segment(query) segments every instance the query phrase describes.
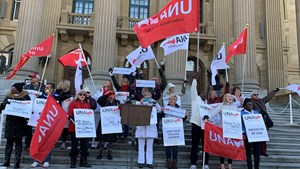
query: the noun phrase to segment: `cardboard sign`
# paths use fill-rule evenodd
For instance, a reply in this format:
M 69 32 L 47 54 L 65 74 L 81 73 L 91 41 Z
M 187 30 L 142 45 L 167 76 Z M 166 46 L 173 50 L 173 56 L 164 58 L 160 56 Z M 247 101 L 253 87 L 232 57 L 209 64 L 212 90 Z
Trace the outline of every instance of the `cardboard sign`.
M 75 130 L 76 138 L 91 138 L 96 137 L 96 130 L 95 126 L 94 113 L 92 109 L 74 109 L 74 114 Z
M 35 90 L 27 90 L 27 89 L 25 90 L 29 93 L 28 94 L 32 101 L 40 95 L 42 95 L 42 92 L 39 92 Z
M 185 116 L 186 111 L 185 109 L 175 108 L 177 107 L 166 106 L 164 110 L 164 113 L 167 114 L 182 118 L 186 117 Z
M 102 107 L 100 108 L 101 116 L 101 122 L 102 134 L 118 133 L 122 133 L 122 126 L 121 122 L 120 111 L 118 107 L 119 106 L 109 106 L 107 107 Z
M 136 80 L 136 87 L 143 87 L 154 88 L 155 86 L 155 81 L 151 80 Z
M 23 101 L 8 99 L 8 102 L 10 102 L 10 104 L 6 104 L 5 111 L 4 109 L 4 114 L 16 116 L 28 118 L 30 118 L 32 113 L 32 108 L 33 102 L 31 100 L 27 101 Z
M 157 111 L 156 107 L 152 107 L 152 110 L 150 118 L 150 124 L 157 124 Z
M 113 74 L 119 74 L 130 75 L 131 71 L 132 72 L 131 68 L 116 67 L 113 69 Z
M 126 102 L 128 95 L 129 97 L 129 92 L 116 92 L 116 100 L 119 100 L 121 104 L 124 104 Z
M 247 137 L 250 143 L 252 142 L 256 142 L 269 141 L 268 133 L 264 122 L 261 114 L 250 114 L 248 115 L 244 115 L 242 116 L 243 118 L 246 130 Z
M 164 142 L 164 146 L 174 146 L 185 145 L 185 139 L 184 135 L 183 122 L 182 118 L 174 117 L 169 117 L 165 118 L 162 118 L 163 137 Z
M 29 118 L 28 125 L 31 126 L 36 127 L 38 123 L 38 121 L 43 110 L 45 106 L 47 99 L 36 98 L 33 103 L 33 112 L 30 119 Z
M 241 112 L 232 110 L 222 110 L 222 117 L 223 135 L 224 137 L 229 138 L 242 139 L 242 127 L 241 116 Z
M 68 109 L 70 104 L 73 100 L 73 97 L 70 97 L 70 98 L 63 101 L 61 107 L 62 105 L 63 110 L 67 113 L 68 113 Z M 70 121 L 68 120 L 64 128 L 69 128 L 69 125 Z
M 208 117 L 219 104 L 202 104 L 198 103 L 199 111 L 200 111 L 201 121 L 201 128 L 204 129 L 205 129 L 205 123 L 203 119 L 206 114 Z M 215 118 L 207 120 L 211 123 L 218 125 L 220 122 L 221 117 L 217 114 L 215 117 Z

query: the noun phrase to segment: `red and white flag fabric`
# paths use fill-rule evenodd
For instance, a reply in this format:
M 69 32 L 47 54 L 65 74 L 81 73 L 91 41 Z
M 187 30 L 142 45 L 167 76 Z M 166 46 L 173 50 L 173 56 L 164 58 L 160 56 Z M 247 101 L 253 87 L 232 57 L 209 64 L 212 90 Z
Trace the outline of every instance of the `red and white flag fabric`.
M 19 71 L 24 64 L 29 60 L 31 56 L 36 56 L 34 57 L 43 56 L 47 56 L 49 55 L 51 50 L 52 44 L 54 38 L 54 34 L 42 42 L 37 45 L 33 47 L 22 55 L 19 60 L 19 61 L 12 72 L 11 73 L 6 79 L 10 79 L 15 75 L 17 71 Z
M 292 84 L 290 85 L 285 87 L 285 89 L 290 90 L 294 92 L 296 92 L 300 97 L 300 85 L 298 84 Z
M 75 80 L 74 78 L 75 87 L 76 95 L 77 95 L 81 88 L 82 82 L 82 54 L 80 51 L 79 58 L 79 59 L 77 63 L 78 63 L 75 74 Z
M 58 61 L 64 66 L 66 66 L 77 67 L 81 52 L 81 49 L 78 48 L 59 58 Z M 82 66 L 86 66 L 86 60 L 83 54 L 82 57 L 82 61 L 81 59 L 82 65 Z
M 46 103 L 39 120 L 32 139 L 30 149 L 30 154 L 34 160 L 41 162 L 43 161 L 52 149 L 56 143 L 60 136 L 68 119 L 68 117 L 66 113 L 53 97 L 50 95 L 48 98 Z
M 212 85 L 216 85 L 216 82 L 215 77 L 217 74 L 217 70 L 223 69 L 227 69 L 228 66 L 227 65 L 225 61 L 226 53 L 225 49 L 225 45 L 223 45 L 220 50 L 215 57 L 210 66 L 210 67 L 212 74 L 211 81 Z
M 234 43 L 230 45 L 227 51 L 228 53 L 226 57 L 226 63 L 228 62 L 230 58 L 234 55 L 241 54 L 246 54 L 247 38 L 247 36 L 248 28 L 245 28 L 243 32 L 242 32 L 238 38 Z
M 240 139 L 236 139 L 224 138 L 222 128 L 219 127 L 212 124 L 206 121 L 205 126 L 204 151 L 211 154 L 215 154 L 215 155 L 236 160 L 246 160 L 246 152 L 245 148 L 244 141 Z
M 181 35 L 176 35 L 166 39 L 166 40 L 161 43 L 160 48 L 161 46 L 164 50 L 164 56 L 166 56 L 176 51 L 181 50 L 188 50 L 189 40 L 189 34 L 179 34 Z
M 155 59 L 155 56 L 151 47 L 151 46 L 146 47 L 148 48 L 142 48 L 140 45 L 137 49 L 132 52 L 126 57 L 128 61 L 132 66 L 132 71 L 135 71 L 136 67 L 140 66 L 144 61 L 152 59 Z
M 168 4 L 155 15 L 141 21 L 136 24 L 133 28 L 137 36 L 142 47 L 145 48 L 155 42 L 164 38 L 180 34 L 195 32 L 199 30 L 200 12 L 200 5 L 199 0 L 171 0 Z

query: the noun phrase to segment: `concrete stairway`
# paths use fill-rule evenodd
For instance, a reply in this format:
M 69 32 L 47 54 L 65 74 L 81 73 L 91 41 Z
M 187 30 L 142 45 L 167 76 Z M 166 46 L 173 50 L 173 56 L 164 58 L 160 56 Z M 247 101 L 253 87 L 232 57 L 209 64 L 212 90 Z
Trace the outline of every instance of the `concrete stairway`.
M 261 157 L 261 169 L 285 169 L 290 168 L 299 169 L 300 167 L 299 160 L 300 162 L 300 139 L 299 134 L 300 125 L 289 125 L 289 111 L 287 110 L 281 113 L 278 113 L 285 107 L 273 105 L 270 105 L 273 111 L 269 108 L 269 113 L 274 122 L 274 127 L 269 130 L 270 143 L 268 141 L 268 151 L 269 157 Z M 131 145 L 127 143 L 128 139 L 125 143 L 116 143 L 113 150 L 113 160 L 108 160 L 105 158 L 107 152 L 104 153 L 104 158 L 101 160 L 97 160 L 96 157 L 98 153 L 98 150 L 90 150 L 89 162 L 93 165 L 93 168 L 129 168 L 130 164 L 130 151 Z M 189 168 L 190 163 L 189 156 L 190 158 L 191 140 L 191 125 L 187 120 L 185 123 L 185 130 L 186 146 L 179 146 L 178 161 L 178 168 Z M 62 150 L 59 148 L 60 140 L 53 150 L 50 168 L 69 168 L 70 159 L 69 158 L 69 149 Z M 160 145 L 154 145 L 154 158 L 155 168 L 165 168 L 165 150 L 162 144 L 162 136 L 161 129 L 160 127 L 159 138 Z M 32 160 L 28 154 L 28 151 L 23 151 L 22 168 L 30 168 Z M 219 169 L 219 158 L 215 156 L 211 155 L 210 160 L 210 169 Z M 246 169 L 246 161 L 234 161 L 233 165 L 235 169 Z M 300 124 L 300 109 L 293 109 L 294 113 L 294 124 Z M 0 162 L 4 162 L 4 157 L 5 139 L 3 139 L 0 148 Z M 134 151 L 134 168 L 137 168 L 137 151 Z M 186 109 L 190 110 L 189 105 L 183 105 Z M 202 155 L 199 155 L 199 159 L 201 159 Z M 12 154 L 12 163 L 14 159 Z M 199 160 L 199 166 L 202 160 Z M 68 146 L 71 144 L 67 142 Z

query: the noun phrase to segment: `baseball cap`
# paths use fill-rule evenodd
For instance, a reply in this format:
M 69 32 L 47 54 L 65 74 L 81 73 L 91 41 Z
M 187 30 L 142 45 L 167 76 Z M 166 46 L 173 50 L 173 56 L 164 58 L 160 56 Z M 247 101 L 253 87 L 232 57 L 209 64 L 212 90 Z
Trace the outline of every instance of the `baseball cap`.
M 29 76 L 29 77 L 34 78 L 40 79 L 40 75 L 38 73 L 34 73 L 30 75 Z

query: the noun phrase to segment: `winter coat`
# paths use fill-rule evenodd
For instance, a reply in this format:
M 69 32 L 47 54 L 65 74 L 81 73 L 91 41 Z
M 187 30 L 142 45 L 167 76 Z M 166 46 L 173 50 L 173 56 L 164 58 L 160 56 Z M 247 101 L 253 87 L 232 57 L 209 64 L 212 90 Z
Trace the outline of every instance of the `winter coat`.
M 133 79 L 135 79 L 130 76 L 129 80 L 128 78 L 129 83 L 127 89 L 126 87 L 126 91 L 122 91 L 122 86 L 120 85 L 119 84 L 116 79 L 114 75 L 112 76 L 111 77 L 112 81 L 115 88 L 118 92 L 129 92 L 130 94 L 131 90 L 131 87 L 130 87 L 133 82 Z
M 68 98 L 72 97 L 70 91 L 64 92 L 62 89 L 58 89 L 54 92 L 59 95 L 59 99 L 57 100 L 59 100 L 59 104 L 62 105 L 62 102 L 65 100 L 70 99 Z
M 201 118 L 199 109 L 198 104 L 205 104 L 207 103 L 206 99 L 204 102 L 198 94 L 197 89 L 197 81 L 195 78 L 192 83 L 191 90 L 192 101 L 191 108 L 191 112 L 190 123 L 192 123 L 200 127 L 201 127 Z
M 135 137 L 138 138 L 156 138 L 158 137 L 158 133 L 156 124 L 151 124 L 147 126 L 137 126 L 136 128 Z M 161 112 L 161 108 L 159 104 L 157 102 L 155 105 L 157 112 L 158 113 L 160 113 Z M 148 105 L 150 104 L 144 103 L 142 104 L 147 105 Z
M 212 113 L 209 115 L 209 119 L 215 118 L 214 117 L 218 114 L 220 115 L 221 119 L 219 122 L 219 124 L 216 124 L 220 127 L 222 127 L 222 110 L 233 110 L 238 111 L 237 107 L 232 103 L 223 103 L 219 105 L 218 105 L 216 109 L 214 109 Z
M 116 142 L 117 140 L 117 134 L 113 133 L 114 134 L 102 134 L 101 119 L 102 118 L 100 118 L 97 129 L 96 133 L 97 137 L 96 135 L 96 140 L 100 141 L 109 142 Z M 100 97 L 99 97 L 97 101 L 98 104 L 102 107 L 115 106 L 119 106 L 120 104 L 121 103 L 117 100 L 114 100 L 111 104 L 107 99 L 109 98 L 105 95 L 104 95 Z
M 162 69 L 158 69 L 161 80 L 160 87 L 161 91 L 164 91 L 167 85 L 167 81 L 164 71 Z
M 155 83 L 155 88 L 153 89 L 149 89 L 149 90 L 152 94 L 152 99 L 157 100 L 159 100 L 161 98 L 161 94 L 160 85 L 157 83 Z M 136 84 L 132 84 L 131 87 L 131 91 L 134 91 L 134 99 L 138 101 L 139 101 L 144 97 L 142 93 L 142 88 L 138 88 L 137 89 Z
M 91 109 L 90 104 L 85 100 L 81 101 L 78 99 L 73 101 L 72 101 L 69 106 L 68 111 L 69 118 L 73 119 L 74 122 L 74 114 L 73 110 L 76 109 Z M 75 132 L 75 124 L 72 122 L 70 122 L 68 130 L 70 132 Z
M 25 86 L 24 85 L 24 89 L 29 90 L 34 90 L 38 91 L 40 86 L 41 85 L 42 85 L 41 88 L 41 90 L 39 91 L 44 92 L 45 87 L 46 86 L 40 83 L 36 86 L 35 86 L 30 83 L 31 84 L 29 84 Z
M 215 97 L 214 99 L 210 98 L 208 100 L 208 104 L 222 103 L 223 101 L 223 99 L 224 95 L 222 95 L 219 97 Z M 229 84 L 226 84 L 224 91 L 224 94 L 227 93 L 229 93 Z
M 90 97 L 87 98 L 89 102 L 91 109 L 95 110 L 97 107 L 97 103 L 95 99 L 90 96 Z
M 276 93 L 276 92 L 274 89 L 273 91 L 268 94 L 268 95 L 261 99 L 251 99 L 251 100 L 253 104 L 253 109 L 257 110 L 260 114 L 265 115 L 263 114 L 267 113 L 266 107 L 265 104 L 269 102 L 274 96 Z
M 5 131 L 5 138 L 9 138 L 22 137 L 26 135 L 26 132 L 27 122 L 26 118 L 16 116 L 8 115 L 6 116 Z M 8 104 L 8 99 L 25 101 L 26 100 L 31 100 L 28 94 L 28 92 L 23 90 L 23 91 L 19 93 L 19 96 L 15 96 L 10 92 L 6 97 L 0 107 L 1 111 L 5 109 L 7 103 Z

